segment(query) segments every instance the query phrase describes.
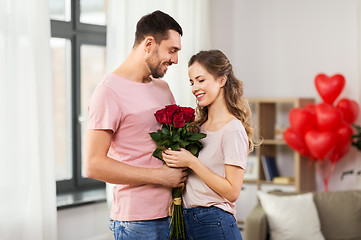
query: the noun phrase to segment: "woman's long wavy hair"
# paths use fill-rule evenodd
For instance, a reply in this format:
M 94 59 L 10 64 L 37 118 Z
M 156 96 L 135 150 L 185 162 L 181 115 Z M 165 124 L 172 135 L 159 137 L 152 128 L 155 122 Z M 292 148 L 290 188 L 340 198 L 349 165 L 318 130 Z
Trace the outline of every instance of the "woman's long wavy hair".
M 247 134 L 249 143 L 249 153 L 253 150 L 255 144 L 253 139 L 254 135 L 254 130 L 252 122 L 251 112 L 249 107 L 248 100 L 243 97 L 243 82 L 236 78 L 234 74 L 232 66 L 230 62 L 223 52 L 219 50 L 210 50 L 208 51 L 201 51 L 191 57 L 188 63 L 188 67 L 197 62 L 203 66 L 206 70 L 216 78 L 226 76 L 227 80 L 224 89 L 224 96 L 226 101 L 226 105 L 230 113 L 242 122 Z M 208 107 L 200 107 L 197 103 L 196 113 L 197 119 L 196 117 L 195 123 L 199 126 L 206 122 L 208 118 Z

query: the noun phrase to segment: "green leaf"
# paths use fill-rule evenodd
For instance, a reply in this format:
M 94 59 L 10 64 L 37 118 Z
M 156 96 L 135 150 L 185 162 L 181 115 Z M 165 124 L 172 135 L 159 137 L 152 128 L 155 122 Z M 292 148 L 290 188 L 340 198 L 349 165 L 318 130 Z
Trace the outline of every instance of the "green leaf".
M 187 139 L 192 140 L 198 140 L 202 139 L 206 137 L 206 134 L 202 133 L 191 133 L 190 137 Z
M 163 161 L 164 163 L 162 156 L 162 152 L 164 151 L 158 148 L 157 147 L 153 153 L 153 156 Z
M 159 142 L 161 139 L 161 134 L 160 134 L 157 132 L 152 132 L 148 134 L 152 137 L 151 138 L 156 142 Z
M 163 126 L 161 130 L 161 133 L 165 135 L 170 135 L 170 132 L 168 128 L 164 126 Z
M 198 156 L 199 148 L 196 144 L 192 144 L 188 146 L 187 149 L 189 151 L 195 156 Z
M 200 149 L 204 148 L 203 147 L 203 146 L 199 141 L 195 141 L 197 142 L 194 142 L 199 148 Z
M 182 148 L 185 148 L 188 144 L 189 146 L 189 142 L 183 140 L 179 140 L 177 141 Z
M 182 136 L 186 133 L 187 133 L 186 129 L 187 128 L 183 127 L 178 129 L 178 133 Z
M 173 140 L 175 142 L 180 140 L 180 135 L 177 133 L 175 133 L 172 138 L 172 142 Z
M 174 144 L 169 147 L 173 150 L 178 150 L 180 147 L 181 146 L 177 143 Z
M 167 150 L 166 149 L 166 147 L 162 146 L 157 146 L 159 147 L 155 148 L 161 151 Z
M 156 144 L 159 146 L 164 146 L 166 148 L 170 145 L 171 145 L 172 142 L 168 140 L 163 140 L 158 143 Z

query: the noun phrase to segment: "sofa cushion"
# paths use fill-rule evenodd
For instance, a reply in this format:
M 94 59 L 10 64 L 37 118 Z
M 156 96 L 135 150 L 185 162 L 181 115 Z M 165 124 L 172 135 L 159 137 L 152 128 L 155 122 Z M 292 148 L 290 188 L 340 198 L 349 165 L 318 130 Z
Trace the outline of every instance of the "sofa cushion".
M 361 191 L 353 190 L 348 191 L 328 192 L 319 192 L 314 194 L 314 199 L 318 212 L 320 220 L 321 226 L 321 230 L 323 234 L 327 240 L 352 240 L 361 239 Z
M 288 239 L 297 240 L 309 239 L 316 240 L 323 240 L 324 238 L 320 230 L 320 223 L 317 212 L 312 193 L 303 194 L 292 196 L 277 196 L 261 192 L 257 192 L 262 206 L 266 214 L 270 229 L 270 235 L 272 240 L 284 240 Z

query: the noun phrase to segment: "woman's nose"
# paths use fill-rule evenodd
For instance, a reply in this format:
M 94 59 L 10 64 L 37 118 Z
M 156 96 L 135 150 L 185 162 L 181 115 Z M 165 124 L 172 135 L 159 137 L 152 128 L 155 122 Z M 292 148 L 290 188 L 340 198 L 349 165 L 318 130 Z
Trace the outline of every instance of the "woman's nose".
M 192 88 L 192 93 L 195 94 L 198 90 L 198 85 L 195 83 L 193 83 Z

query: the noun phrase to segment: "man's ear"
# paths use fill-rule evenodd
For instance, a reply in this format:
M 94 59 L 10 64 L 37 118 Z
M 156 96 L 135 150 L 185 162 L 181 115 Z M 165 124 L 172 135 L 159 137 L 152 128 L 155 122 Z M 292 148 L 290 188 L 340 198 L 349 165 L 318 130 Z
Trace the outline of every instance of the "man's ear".
M 151 51 L 155 44 L 155 40 L 154 37 L 151 36 L 147 36 L 144 41 L 144 48 L 147 53 L 151 52 Z
M 228 79 L 226 75 L 222 75 L 224 76 L 221 76 L 219 80 L 220 80 L 221 87 L 224 87 Z

